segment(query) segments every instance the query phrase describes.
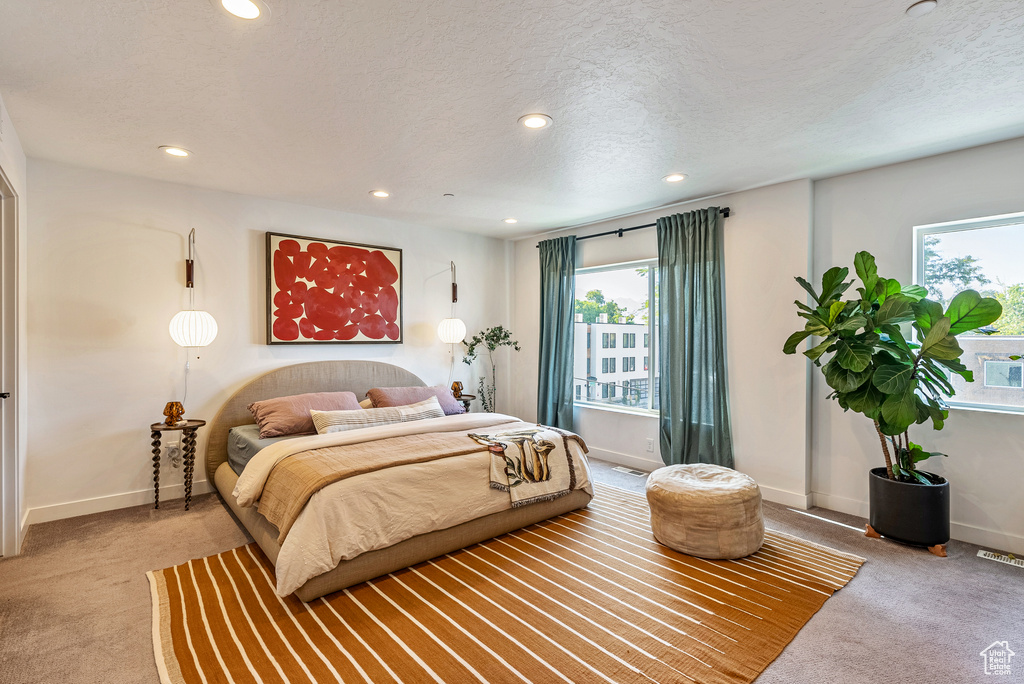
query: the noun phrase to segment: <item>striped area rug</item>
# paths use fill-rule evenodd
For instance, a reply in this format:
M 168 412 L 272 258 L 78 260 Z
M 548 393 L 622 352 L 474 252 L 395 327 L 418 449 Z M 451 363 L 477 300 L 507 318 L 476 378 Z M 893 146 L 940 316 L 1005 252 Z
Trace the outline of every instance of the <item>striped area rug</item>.
M 737 561 L 707 561 L 679 554 L 653 541 L 644 496 L 601 485 L 590 508 L 561 516 L 305 604 L 294 597 L 280 598 L 274 592 L 273 568 L 255 544 L 150 573 L 154 613 L 154 645 L 162 683 L 188 682 L 405 682 L 588 682 L 751 682 L 770 664 L 825 601 L 855 575 L 863 559 L 769 530 L 760 552 Z

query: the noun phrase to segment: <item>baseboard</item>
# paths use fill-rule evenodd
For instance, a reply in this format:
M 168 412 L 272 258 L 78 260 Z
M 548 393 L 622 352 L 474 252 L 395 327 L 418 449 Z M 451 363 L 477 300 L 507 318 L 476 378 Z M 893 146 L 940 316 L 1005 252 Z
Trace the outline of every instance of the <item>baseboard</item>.
M 153 488 L 147 489 L 33 508 L 27 510 L 22 527 L 35 524 L 145 504 L 153 502 Z M 160 497 L 163 502 L 184 498 L 184 483 L 164 486 L 160 488 Z M 192 492 L 193 496 L 211 492 L 214 488 L 205 480 L 193 482 Z
M 868 502 L 850 498 L 818 492 L 812 492 L 811 497 L 811 501 L 812 505 L 830 510 L 866 518 L 869 516 L 869 506 Z
M 811 494 L 802 494 L 785 490 L 769 487 L 759 483 L 759 487 L 761 491 L 763 499 L 778 504 L 803 510 L 807 510 L 811 505 Z
M 953 539 L 966 542 L 997 551 L 1024 554 L 1024 536 L 951 521 L 950 532 Z M 851 498 L 815 492 L 811 494 L 813 505 L 827 509 L 864 518 L 869 518 L 869 503 Z
M 650 459 L 604 449 L 591 447 L 588 455 L 592 458 L 649 472 L 666 465 L 660 459 L 650 458 Z

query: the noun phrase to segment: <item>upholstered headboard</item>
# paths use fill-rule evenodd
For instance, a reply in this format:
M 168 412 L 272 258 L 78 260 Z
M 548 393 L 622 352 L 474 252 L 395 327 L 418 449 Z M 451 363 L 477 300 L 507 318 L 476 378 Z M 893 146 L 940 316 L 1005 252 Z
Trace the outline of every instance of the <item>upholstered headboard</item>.
M 206 459 L 207 479 L 212 483 L 218 466 L 227 460 L 227 440 L 230 428 L 254 423 L 253 417 L 246 407 L 254 401 L 311 392 L 352 391 L 361 401 L 368 390 L 378 387 L 401 387 L 426 386 L 421 379 L 407 370 L 383 362 L 334 360 L 303 363 L 278 368 L 255 378 L 238 390 L 224 405 L 209 426 Z

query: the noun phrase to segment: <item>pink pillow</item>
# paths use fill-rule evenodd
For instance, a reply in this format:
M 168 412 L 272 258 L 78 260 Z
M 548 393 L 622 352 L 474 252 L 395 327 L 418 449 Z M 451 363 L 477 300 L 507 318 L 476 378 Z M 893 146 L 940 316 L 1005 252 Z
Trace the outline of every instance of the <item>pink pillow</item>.
M 354 393 L 347 392 L 323 392 L 288 396 L 253 402 L 248 407 L 260 429 L 260 439 L 272 437 L 301 434 L 316 434 L 316 429 L 311 418 L 311 410 L 331 411 L 336 410 L 360 410 L 359 402 Z
M 423 401 L 431 397 L 436 397 L 446 416 L 465 413 L 465 408 L 452 394 L 451 390 L 442 385 L 433 387 L 400 387 L 378 388 L 372 389 L 365 395 L 371 399 L 375 408 L 403 406 Z

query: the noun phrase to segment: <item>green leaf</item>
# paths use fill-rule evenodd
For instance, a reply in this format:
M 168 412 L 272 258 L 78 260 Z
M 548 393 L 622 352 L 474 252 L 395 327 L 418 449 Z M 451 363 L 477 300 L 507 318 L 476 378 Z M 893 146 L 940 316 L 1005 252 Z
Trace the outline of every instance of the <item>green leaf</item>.
M 842 301 L 836 301 L 830 306 L 829 315 L 829 324 L 832 324 L 843 310 L 845 309 L 846 303 Z
M 881 409 L 885 423 L 892 428 L 900 428 L 896 434 L 903 432 L 916 422 L 917 415 L 916 402 L 916 393 L 917 385 L 916 381 L 911 381 L 902 392 L 890 395 L 883 403 Z
M 887 364 L 876 369 L 872 379 L 873 385 L 887 395 L 898 394 L 903 393 L 910 382 L 914 372 L 914 366 L 911 364 Z
M 854 264 L 855 272 L 862 282 L 866 293 L 872 293 L 878 280 L 877 269 L 874 256 L 864 250 L 856 254 L 854 258 Z
M 803 331 L 799 331 L 791 335 L 785 342 L 783 350 L 785 354 L 793 354 L 796 352 L 797 346 L 813 333 L 805 330 Z
M 872 352 L 872 348 L 868 345 L 855 342 L 850 342 L 844 339 L 840 339 L 837 343 L 835 360 L 842 367 L 853 372 L 858 373 L 868 367 L 871 361 Z
M 875 315 L 875 323 L 876 327 L 888 324 L 893 324 L 901 322 L 914 320 L 914 313 L 911 302 L 901 296 L 891 296 L 882 303 Z
M 911 299 L 916 302 L 924 299 L 928 295 L 928 291 L 926 288 L 919 285 L 908 285 L 902 289 L 901 294 Z
M 963 354 L 963 350 L 959 345 L 956 337 L 952 335 L 948 335 L 926 350 L 922 349 L 922 353 L 924 356 L 938 360 L 956 360 Z
M 813 313 L 815 310 L 798 300 L 794 300 L 795 305 L 801 310 L 808 313 Z
M 863 414 L 872 419 L 877 419 L 880 414 L 880 409 L 881 405 L 885 399 L 885 395 L 876 388 L 872 382 L 865 382 L 858 388 L 844 395 L 845 400 L 849 409 L 859 413 Z
M 823 370 L 827 384 L 838 392 L 851 392 L 866 383 L 871 376 L 872 371 L 869 369 L 858 372 L 844 368 L 834 360 L 828 363 Z
M 820 304 L 821 302 L 818 295 L 808 281 L 801 277 L 796 277 L 795 279 L 798 284 L 809 293 L 812 298 L 815 302 Z
M 855 314 L 834 328 L 836 332 L 856 330 L 866 326 L 869 322 L 868 318 L 861 314 Z
M 821 283 L 822 287 L 820 305 L 841 294 L 849 287 L 849 283 L 844 283 L 845 278 L 849 275 L 849 269 L 845 267 L 833 267 L 823 274 Z
M 814 347 L 803 352 L 805 356 L 812 360 L 817 360 L 820 356 L 826 352 L 828 348 L 832 343 L 832 339 L 827 339 L 815 347 Z
M 941 342 L 948 336 L 952 321 L 949 317 L 944 316 L 933 324 L 921 343 L 921 348 L 920 352 L 924 354 L 932 347 Z
M 999 318 L 1002 314 L 1002 305 L 994 298 L 984 298 L 977 292 L 973 290 L 964 290 L 954 297 L 947 308 L 945 315 L 952 321 L 948 334 L 956 335 L 989 325 Z
M 884 303 L 888 298 L 902 292 L 902 287 L 897 279 L 891 279 L 879 278 L 875 290 L 875 294 L 876 298 L 880 304 Z
M 928 332 L 934 323 L 943 317 L 943 310 L 941 304 L 931 300 L 925 299 L 914 303 L 912 306 L 915 313 L 916 323 L 921 332 L 922 337 Z

